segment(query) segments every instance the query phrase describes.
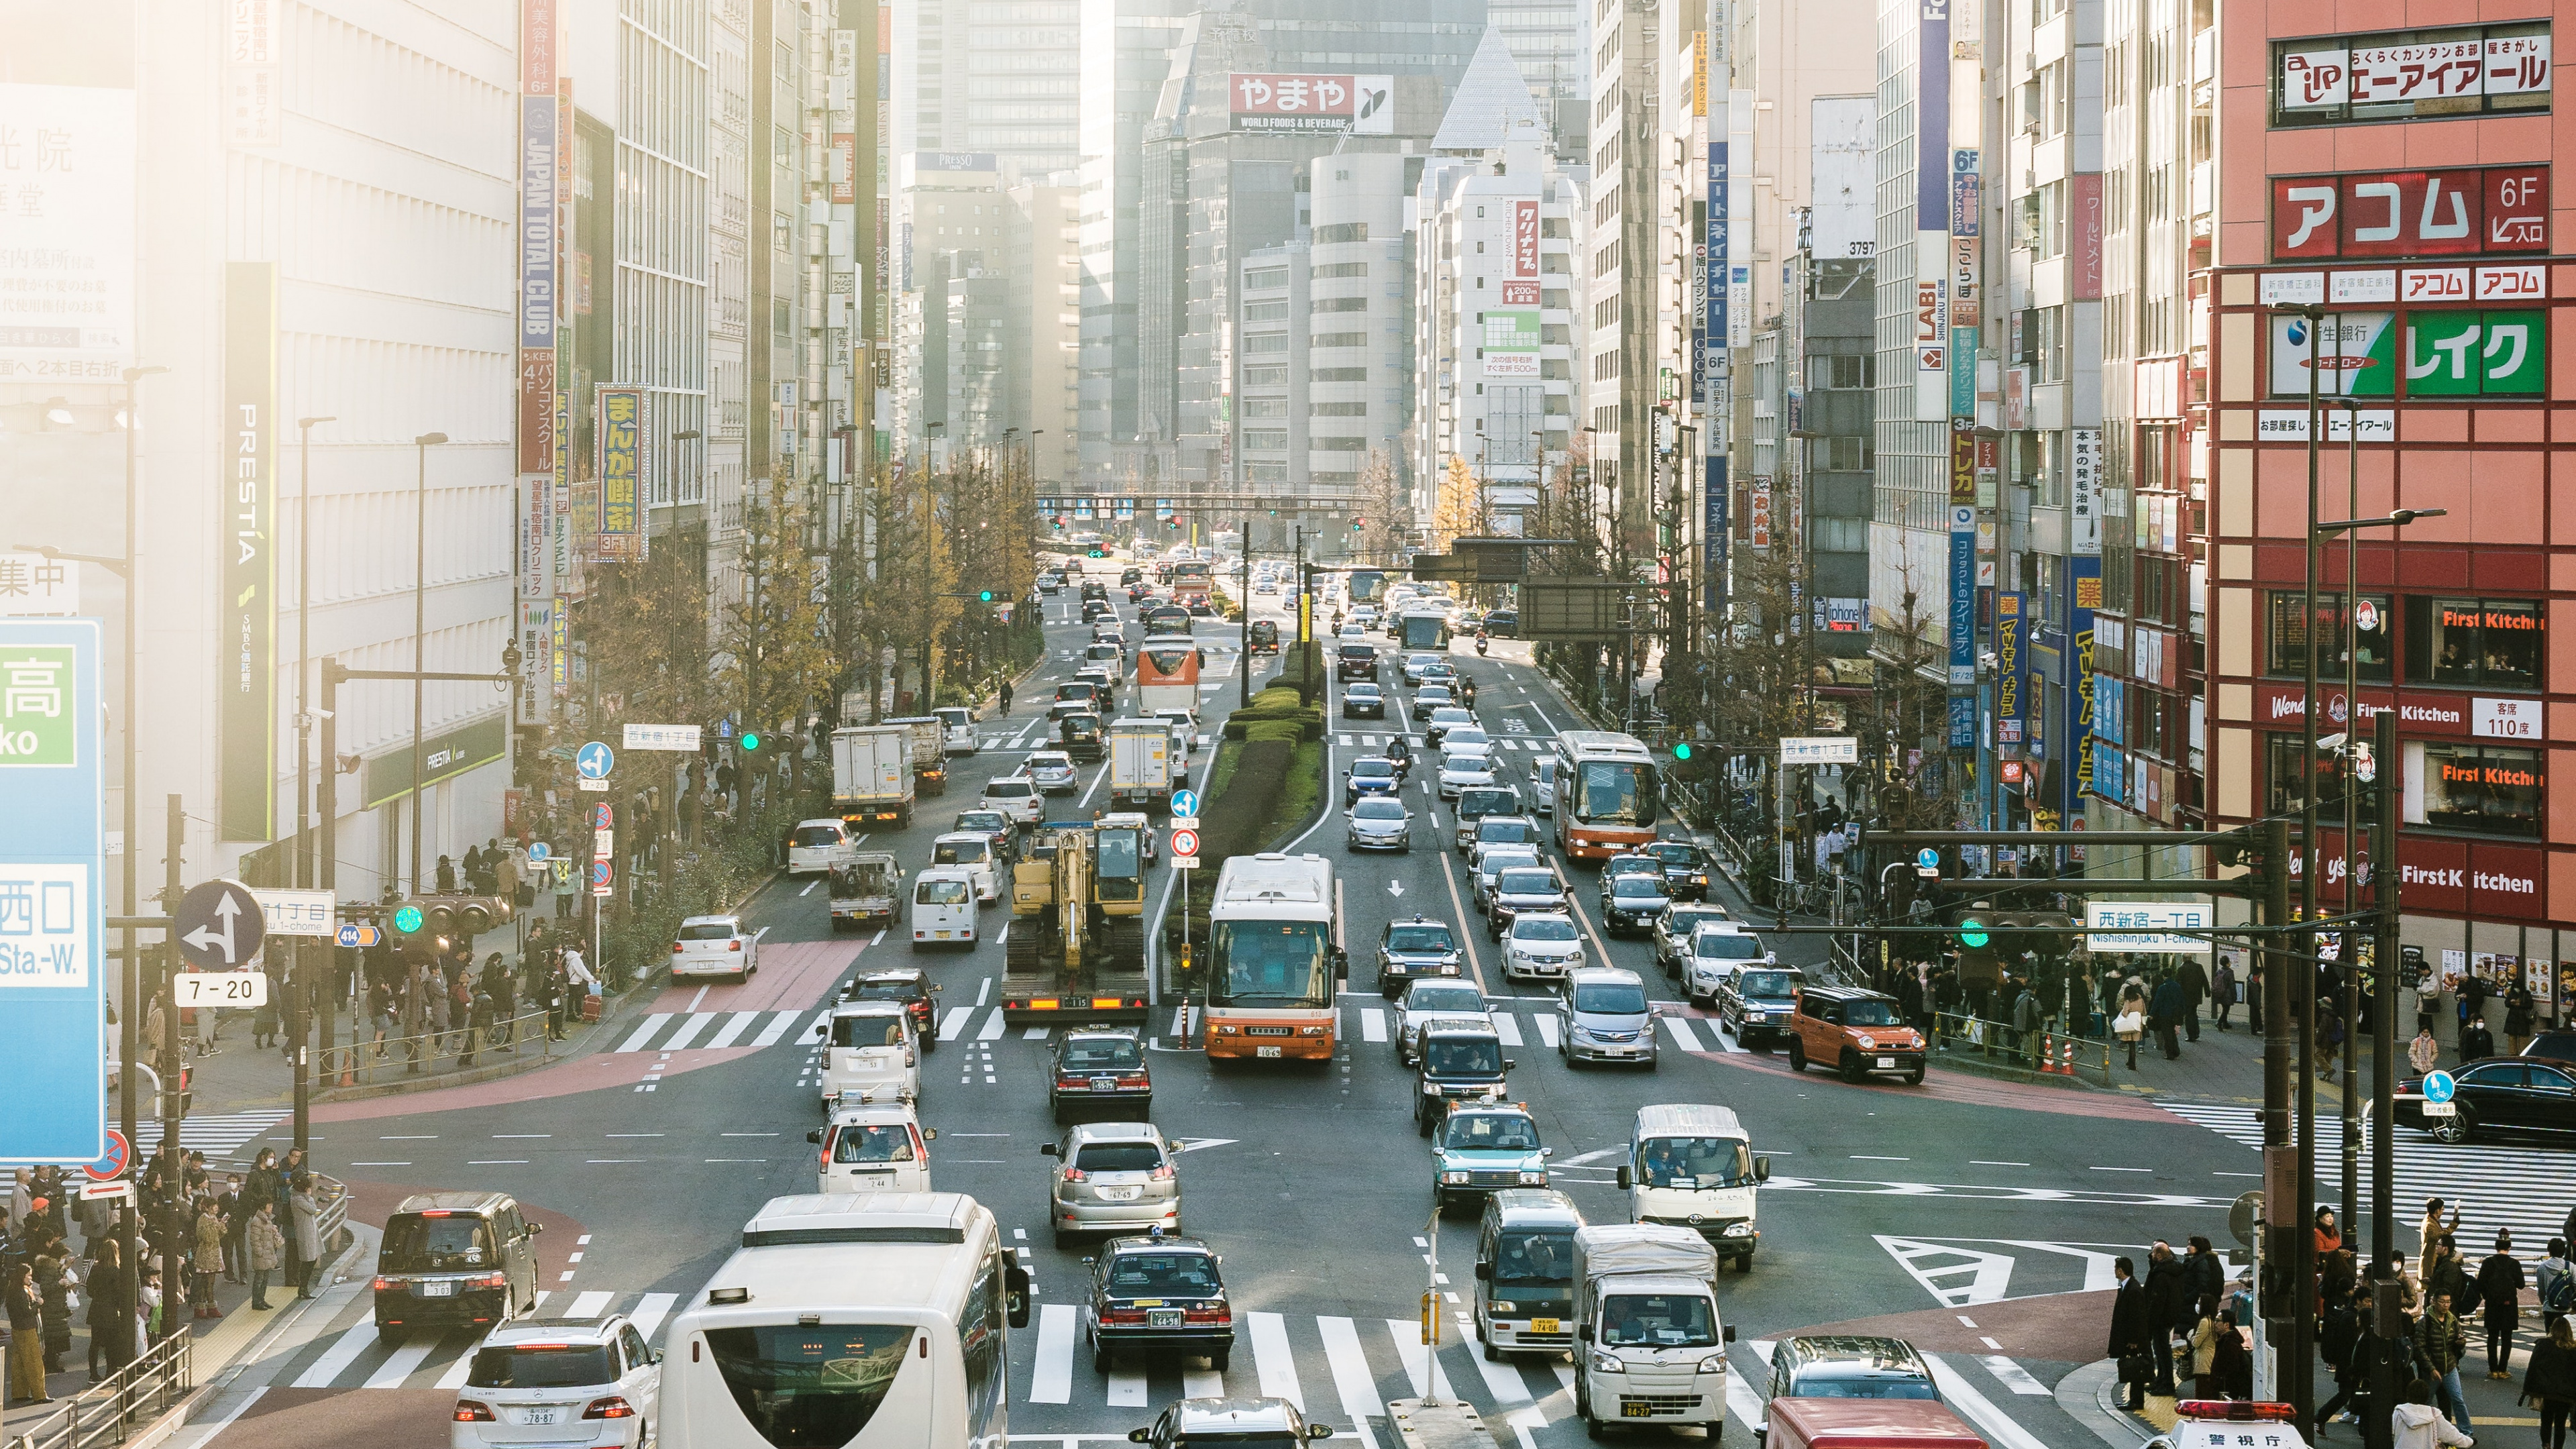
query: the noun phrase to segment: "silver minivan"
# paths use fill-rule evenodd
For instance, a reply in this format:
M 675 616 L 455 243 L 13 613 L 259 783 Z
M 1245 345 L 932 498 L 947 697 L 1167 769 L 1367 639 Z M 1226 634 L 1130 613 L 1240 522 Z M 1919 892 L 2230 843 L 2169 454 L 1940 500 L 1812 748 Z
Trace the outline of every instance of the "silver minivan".
M 1608 965 L 1570 970 L 1561 981 L 1555 1005 L 1561 1028 L 1557 1034 L 1560 1056 L 1571 1066 L 1589 1062 L 1641 1063 L 1651 1071 L 1657 1066 L 1658 1055 L 1651 1006 L 1641 978 L 1633 971 Z

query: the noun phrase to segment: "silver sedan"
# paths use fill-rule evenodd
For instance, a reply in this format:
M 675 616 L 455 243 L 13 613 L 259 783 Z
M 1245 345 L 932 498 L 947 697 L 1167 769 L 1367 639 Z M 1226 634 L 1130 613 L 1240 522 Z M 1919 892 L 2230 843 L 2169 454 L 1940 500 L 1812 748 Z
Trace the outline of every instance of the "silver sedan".
M 1412 818 L 1409 810 L 1400 799 L 1390 795 L 1362 798 L 1350 808 L 1347 817 L 1347 842 L 1350 850 L 1387 849 L 1409 852 L 1412 838 Z

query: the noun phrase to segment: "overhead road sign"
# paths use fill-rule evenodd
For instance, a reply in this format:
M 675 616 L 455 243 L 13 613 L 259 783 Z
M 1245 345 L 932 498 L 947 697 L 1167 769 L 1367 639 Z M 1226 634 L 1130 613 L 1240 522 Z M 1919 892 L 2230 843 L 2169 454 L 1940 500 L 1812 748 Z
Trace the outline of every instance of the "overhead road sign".
M 2095 952 L 2171 953 L 2204 955 L 2210 953 L 2213 943 L 2208 935 L 2173 934 L 2182 931 L 2210 932 L 2214 925 L 2214 906 L 2199 902 L 2143 902 L 2087 901 L 2085 913 L 2090 945 Z
M 663 751 L 696 752 L 701 748 L 701 727 L 696 725 L 630 723 L 623 726 L 622 748 L 632 751 Z
M 1856 737 L 1783 737 L 1780 742 L 1780 762 L 1784 765 L 1854 764 L 1858 762 L 1858 742 Z
M 252 887 L 251 892 L 264 915 L 267 935 L 330 938 L 337 932 L 337 901 L 335 891 L 325 890 Z
M 381 932 L 376 926 L 362 923 L 350 923 L 339 926 L 335 941 L 340 947 L 363 948 L 376 946 L 381 941 Z

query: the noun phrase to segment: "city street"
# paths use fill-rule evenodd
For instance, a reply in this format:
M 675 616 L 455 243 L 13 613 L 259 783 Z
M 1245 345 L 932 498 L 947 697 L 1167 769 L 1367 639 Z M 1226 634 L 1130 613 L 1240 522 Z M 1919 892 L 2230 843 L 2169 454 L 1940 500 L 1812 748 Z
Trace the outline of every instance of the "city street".
M 1514 1065 L 1509 1078 L 1553 1149 L 1553 1180 L 1596 1222 L 1626 1218 L 1613 1178 L 1635 1109 L 1653 1101 L 1732 1106 L 1772 1164 L 1751 1271 L 1722 1277 L 1720 1301 L 1737 1332 L 1730 1405 L 1737 1435 L 1758 1424 L 1767 1350 L 1778 1337 L 1828 1327 L 1903 1335 L 1934 1356 L 1946 1397 L 1998 1446 L 2081 1445 L 2096 1435 L 2060 1405 L 2059 1381 L 2102 1356 L 2112 1258 L 2199 1232 L 2226 1245 L 2227 1205 L 2255 1182 L 2254 1157 L 2215 1104 L 2188 1119 L 2139 1096 L 1995 1081 L 1934 1068 L 1924 1086 L 1851 1085 L 1739 1046 L 1659 974 L 1648 941 L 1600 936 L 1588 866 L 1569 873 L 1592 954 L 1643 973 L 1663 1012 L 1657 1069 L 1568 1068 L 1545 997 L 1507 983 L 1467 897 L 1459 857 L 1431 835 L 1450 813 L 1419 783 L 1411 854 L 1352 857 L 1332 813 L 1298 844 L 1334 862 L 1353 972 L 1340 1009 L 1343 1049 L 1327 1068 L 1250 1064 L 1217 1071 L 1179 1035 L 1181 1001 L 1165 998 L 1153 1023 L 1154 1121 L 1182 1144 L 1183 1229 L 1224 1252 L 1239 1341 L 1229 1370 L 1132 1360 L 1096 1374 L 1074 1327 L 1083 1251 L 1053 1248 L 1045 1223 L 1046 1030 L 1005 1023 L 995 1001 L 1006 905 L 983 908 L 984 940 L 969 953 L 911 952 L 887 935 L 834 938 L 823 893 L 809 880 L 774 880 L 745 911 L 765 936 L 762 972 L 746 985 L 669 988 L 589 1055 L 501 1081 L 317 1109 L 313 1134 L 320 1163 L 358 1186 L 358 1219 L 378 1222 L 404 1191 L 472 1187 L 512 1192 L 549 1228 L 540 1241 L 547 1314 L 629 1313 L 650 1337 L 726 1256 L 741 1222 L 772 1195 L 813 1191 L 817 1015 L 853 967 L 921 965 L 939 985 L 937 1045 L 922 1061 L 935 1184 L 990 1205 L 1036 1279 L 1035 1317 L 1010 1339 L 1010 1420 L 1015 1435 L 1117 1438 L 1180 1394 L 1275 1394 L 1384 1446 L 1384 1403 L 1435 1388 L 1467 1397 L 1534 1446 L 1579 1442 L 1564 1359 L 1483 1362 L 1466 1327 L 1475 1218 L 1430 1222 L 1429 1167 L 1373 977 L 1375 943 L 1386 920 L 1422 913 L 1458 924 Z M 364 1246 L 329 1295 L 198 1412 L 198 1440 L 232 1446 L 373 1441 L 405 1449 L 442 1445 L 473 1340 L 463 1333 L 380 1346 L 368 1311 Z M 1042 734 L 1046 695 L 1080 650 L 1070 591 L 1048 602 L 1050 657 L 907 831 L 866 838 L 914 864 L 987 778 L 1010 772 Z M 1454 649 L 1516 779 L 1571 715 L 1516 641 L 1479 660 L 1463 638 Z M 1203 773 L 1237 688 L 1230 629 L 1207 628 Z M 1382 741 L 1390 725 L 1337 717 L 1327 730 L 1333 772 Z M 1437 1362 L 1418 1343 L 1415 1299 L 1428 1281 L 1450 1309 Z M 2498 1147 L 2476 1155 L 2508 1175 L 2560 1158 Z M 1084 795 L 1050 802 L 1051 817 L 1090 812 L 1101 785 L 1086 766 Z M 1816 967 L 1820 937 L 1780 940 L 1782 959 Z

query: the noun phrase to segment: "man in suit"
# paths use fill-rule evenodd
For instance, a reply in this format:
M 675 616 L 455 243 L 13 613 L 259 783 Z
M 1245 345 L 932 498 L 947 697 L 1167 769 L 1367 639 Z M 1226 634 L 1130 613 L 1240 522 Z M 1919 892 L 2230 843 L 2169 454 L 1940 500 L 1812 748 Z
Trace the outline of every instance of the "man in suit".
M 2115 1259 L 2114 1270 L 2117 1283 L 2107 1348 L 2108 1355 L 2117 1361 L 2148 1356 L 2153 1347 L 2145 1290 L 2134 1274 L 2132 1260 L 2122 1257 Z M 2123 1372 L 2123 1406 L 2133 1411 L 2144 1409 L 2147 1378 L 2132 1378 Z

